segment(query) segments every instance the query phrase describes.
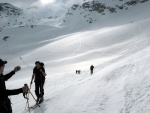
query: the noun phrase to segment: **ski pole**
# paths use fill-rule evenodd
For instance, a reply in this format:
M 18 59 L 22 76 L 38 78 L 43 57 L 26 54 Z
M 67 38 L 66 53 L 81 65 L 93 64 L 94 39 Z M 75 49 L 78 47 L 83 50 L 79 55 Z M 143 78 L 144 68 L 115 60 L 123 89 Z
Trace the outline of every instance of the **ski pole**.
M 31 91 L 31 86 L 32 84 L 30 82 L 30 89 Z
M 23 93 L 24 98 L 27 99 L 26 105 L 25 108 L 25 110 L 28 104 L 28 107 L 29 113 L 31 113 L 29 107 L 29 92 L 25 93 Z M 23 85 L 26 87 L 28 87 L 28 85 L 26 84 Z
M 31 92 L 29 88 L 29 92 L 35 101 L 36 103 L 36 100 L 32 93 Z M 44 112 L 41 107 L 39 103 L 38 106 L 43 113 L 44 113 Z
M 30 110 L 30 109 L 29 106 L 30 108 L 29 103 L 29 99 L 27 97 L 27 102 L 29 113 L 31 113 Z M 29 94 L 28 93 L 28 95 L 29 95 Z
M 23 94 L 24 98 L 28 99 L 27 100 L 25 109 L 26 108 L 28 104 L 29 113 L 30 113 L 29 104 L 29 93 L 30 92 L 26 93 Z M 28 87 L 28 85 L 26 84 L 23 85 L 26 87 Z
M 25 110 L 27 108 L 27 104 L 29 103 L 26 102 Z M 27 99 L 26 97 L 25 99 Z
M 29 100 L 28 102 L 29 98 L 29 91 L 27 97 L 28 101 L 27 99 L 25 110 L 27 106 L 28 103 L 28 109 L 29 107 Z M 31 83 L 30 85 L 30 91 L 31 89 Z
M 27 104 L 30 102 L 28 101 L 27 100 L 25 110 L 27 108 Z M 29 101 L 29 94 L 28 92 L 27 98 Z M 30 84 L 30 91 L 31 89 L 31 85 L 33 84 Z M 28 86 L 26 83 L 25 86 Z M 28 105 L 28 107 L 29 107 L 29 106 Z
M 27 93 L 23 93 L 24 98 L 27 99 L 26 105 L 25 108 L 26 110 L 27 106 L 28 102 L 29 103 L 28 99 L 29 101 L 29 93 L 25 94 Z

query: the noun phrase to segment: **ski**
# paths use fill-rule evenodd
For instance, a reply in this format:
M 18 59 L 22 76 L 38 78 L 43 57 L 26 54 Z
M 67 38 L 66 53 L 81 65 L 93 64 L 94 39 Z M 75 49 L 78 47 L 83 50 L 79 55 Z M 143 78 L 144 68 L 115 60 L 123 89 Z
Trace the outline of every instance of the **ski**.
M 32 111 L 38 107 L 42 107 L 40 105 L 43 101 L 44 100 L 40 100 L 39 102 L 34 105 L 30 107 L 29 108 L 30 111 Z
M 36 103 L 35 105 L 29 107 L 28 109 L 31 111 L 32 111 L 38 106 L 40 106 Z
M 42 97 L 38 102 L 38 104 L 41 104 L 44 100 Z

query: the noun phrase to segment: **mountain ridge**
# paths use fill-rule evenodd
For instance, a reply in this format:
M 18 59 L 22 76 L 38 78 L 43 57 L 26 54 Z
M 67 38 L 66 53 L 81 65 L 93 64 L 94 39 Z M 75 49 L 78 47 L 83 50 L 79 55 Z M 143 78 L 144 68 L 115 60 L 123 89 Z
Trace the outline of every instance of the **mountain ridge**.
M 17 7 L 15 7 L 15 6 L 8 3 L 0 3 L 0 14 L 4 13 L 8 16 L 15 15 L 20 15 L 24 12 L 22 12 L 23 10 Z
M 72 16 L 76 11 L 77 10 L 83 10 L 81 11 L 80 12 L 81 16 L 83 15 L 84 17 L 85 18 L 89 18 L 85 20 L 86 22 L 90 23 L 94 23 L 95 19 L 96 18 L 93 18 L 89 15 L 92 15 L 89 13 L 93 13 L 97 12 L 96 13 L 100 15 L 98 16 L 104 16 L 109 14 L 116 13 L 123 10 L 128 10 L 132 5 L 132 7 L 137 5 L 140 4 L 150 1 L 148 0 L 129 0 L 125 2 L 121 1 L 123 0 L 118 0 L 122 3 L 119 5 L 111 6 L 96 0 L 91 1 L 89 2 L 90 1 L 84 2 L 81 6 L 80 4 L 76 4 L 72 5 L 72 6 L 68 11 L 66 14 L 66 16 Z M 86 12 L 90 14 L 88 14 L 82 15 Z M 68 20 L 63 20 L 66 21 Z
M 80 19 L 80 22 L 83 22 L 88 25 L 88 23 L 92 24 L 93 23 L 98 23 L 100 22 L 95 22 L 99 20 L 99 18 L 104 18 L 113 14 L 115 15 L 115 13 L 119 13 L 119 12 L 123 14 L 124 12 L 122 11 L 126 11 L 128 10 L 132 7 L 136 7 L 139 4 L 143 4 L 149 1 L 150 0 L 129 0 L 125 2 L 121 0 L 116 1 L 112 1 L 108 3 L 104 3 L 104 1 L 100 1 L 95 0 L 91 1 L 85 1 L 81 4 L 74 4 L 68 9 L 64 15 L 62 22 L 63 24 L 60 25 L 68 25 L 75 22 L 74 17 L 75 16 L 83 19 Z M 36 23 L 41 23 L 39 22 L 45 20 L 43 19 L 54 20 L 54 21 L 59 18 L 61 18 L 57 16 L 53 17 L 49 15 L 48 15 L 45 17 L 33 17 L 30 15 L 32 17 L 27 17 L 28 15 L 24 15 L 23 12 L 25 11 L 12 5 L 7 3 L 0 3 L 0 17 L 2 20 L 2 22 L 0 26 L 1 28 L 5 27 L 16 26 L 24 26 L 28 23 L 30 25 L 36 25 Z M 37 7 L 33 6 L 35 7 L 27 8 L 28 12 L 29 10 L 35 8 L 33 9 L 37 10 Z M 13 21 L 11 17 L 13 15 L 14 20 Z M 97 17 L 92 16 L 94 15 L 97 15 Z M 5 15 L 2 15 L 2 13 L 5 13 Z M 8 19 L 7 23 L 5 20 L 7 20 Z

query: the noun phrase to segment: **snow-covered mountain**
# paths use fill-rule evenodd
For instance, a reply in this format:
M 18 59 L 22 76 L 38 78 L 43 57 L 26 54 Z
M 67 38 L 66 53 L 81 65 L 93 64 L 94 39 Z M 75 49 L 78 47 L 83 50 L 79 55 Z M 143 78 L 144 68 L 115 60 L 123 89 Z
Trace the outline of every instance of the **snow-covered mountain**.
M 45 63 L 46 72 L 47 74 L 45 86 L 45 101 L 41 104 L 41 109 L 38 108 L 31 112 L 40 113 L 42 108 L 45 113 L 126 113 L 149 113 L 150 81 L 149 71 L 150 65 L 150 55 L 148 54 L 150 50 L 150 42 L 149 38 L 150 34 L 150 17 L 149 12 L 150 0 L 114 0 L 110 1 L 102 0 L 85 0 L 76 4 L 72 4 L 68 10 L 67 8 L 63 16 L 52 16 L 50 15 L 37 17 L 36 6 L 26 10 L 32 10 L 34 15 L 27 15 L 23 13 L 19 13 L 22 15 L 16 15 L 5 17 L 1 20 L 0 37 L 0 58 L 7 60 L 9 62 L 5 67 L 5 73 L 11 70 L 16 65 L 20 65 L 23 69 L 15 75 L 11 80 L 7 82 L 7 89 L 22 87 L 26 83 L 30 83 L 35 61 L 41 61 Z M 29 112 L 25 109 L 26 101 L 21 95 L 11 97 L 13 109 L 14 113 L 24 113 Z M 94 75 L 90 75 L 89 67 L 93 64 L 95 66 Z M 32 97 L 30 95 L 30 106 L 35 103 Z M 75 74 L 75 70 L 81 70 L 81 74 Z M 33 83 L 31 90 L 34 95 L 34 85 Z M 70 0 L 64 2 L 69 4 Z M 59 0 L 56 2 L 63 2 Z M 35 7 L 35 13 L 33 10 Z M 8 22 L 10 23 L 8 27 Z
M 99 1 L 93 0 L 95 1 L 90 1 L 82 3 L 81 5 L 79 4 L 75 4 L 70 8 L 66 14 L 64 21 L 65 22 L 71 21 L 76 22 L 77 18 L 79 18 L 83 21 L 81 22 L 94 23 L 103 23 L 103 21 L 108 22 L 109 22 L 108 19 L 111 19 L 110 24 L 112 23 L 112 19 L 114 21 L 122 20 L 119 18 L 125 18 L 125 16 L 128 16 L 128 21 L 134 19 L 140 19 L 135 16 L 136 15 L 140 16 L 143 13 L 147 12 L 147 11 L 149 7 L 149 1 L 147 0 L 132 0 L 124 1 L 120 0 L 110 1 L 105 1 L 103 0 Z M 129 13 L 134 10 L 137 10 L 138 14 Z M 147 2 L 147 4 L 143 10 L 142 10 L 139 8 L 146 4 Z M 104 20 L 107 19 L 107 21 Z M 118 16 L 118 20 L 117 18 Z M 116 25 L 116 22 L 115 23 Z
M 1 17 L 3 13 L 4 14 L 7 16 L 14 15 L 21 15 L 22 13 L 22 9 L 20 9 L 8 3 L 0 3 L 0 13 Z
M 58 20 L 60 23 L 60 21 L 66 25 L 67 23 L 67 26 L 74 26 L 75 23 L 75 26 L 78 22 L 82 22 L 88 25 L 90 25 L 86 23 L 100 23 L 104 21 L 109 23 L 108 19 L 107 21 L 104 20 L 111 18 L 109 24 L 113 23 L 111 21 L 112 18 L 114 22 L 115 21 L 119 21 L 115 19 L 118 17 L 120 21 L 120 18 L 125 18 L 123 17 L 128 16 L 128 18 L 127 22 L 131 21 L 129 20 L 133 21 L 139 18 L 137 16 L 145 15 L 147 12 L 149 5 L 149 0 L 131 0 L 125 1 L 119 0 L 109 1 L 109 2 L 102 0 L 100 1 L 96 0 L 92 1 L 87 1 L 79 2 L 79 4 L 76 4 L 70 3 L 70 0 L 66 1 L 59 1 L 59 0 L 55 2 L 55 4 L 64 3 L 63 5 L 64 9 L 62 12 L 63 12 L 60 17 L 60 15 L 55 15 L 51 13 L 47 13 L 39 12 L 39 8 L 36 6 L 35 5 L 31 6 L 25 10 L 24 11 L 11 5 L 7 3 L 1 3 L 0 6 L 1 11 L 0 12 L 0 16 L 2 23 L 1 21 L 0 26 L 1 28 L 6 27 L 20 26 L 31 25 L 43 24 L 43 21 L 48 21 L 48 20 L 53 22 Z M 131 10 L 131 12 L 134 10 L 138 10 L 138 15 L 136 16 L 135 15 L 133 16 L 132 14 L 134 13 L 129 13 Z M 69 9 L 68 5 L 64 5 L 68 3 L 73 4 Z M 144 9 L 142 10 L 139 8 L 143 6 L 143 4 L 146 5 Z M 48 8 L 48 9 L 43 11 L 48 12 L 49 9 L 52 12 L 53 11 Z M 75 19 L 78 17 L 80 19 Z M 40 14 L 43 13 L 43 16 Z M 51 6 L 47 6 L 45 7 L 49 7 Z M 84 24 L 83 27 L 85 26 Z M 115 23 L 116 26 L 116 22 Z

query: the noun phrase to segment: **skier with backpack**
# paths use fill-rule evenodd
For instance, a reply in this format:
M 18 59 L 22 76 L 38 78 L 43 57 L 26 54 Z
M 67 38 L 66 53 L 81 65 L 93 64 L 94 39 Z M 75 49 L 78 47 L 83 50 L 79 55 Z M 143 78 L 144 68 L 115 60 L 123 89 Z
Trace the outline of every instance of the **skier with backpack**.
M 9 90 L 7 89 L 6 88 L 5 81 L 6 81 L 13 76 L 16 72 L 20 70 L 22 68 L 19 66 L 15 67 L 14 70 L 9 73 L 5 75 L 3 75 L 4 70 L 5 66 L 6 63 L 7 65 L 7 61 L 2 61 L 4 60 L 0 59 L 0 113 L 12 113 L 11 101 L 10 100 L 8 96 L 15 95 L 17 95 L 21 93 L 27 93 L 28 91 L 28 87 L 23 86 L 22 88 Z
M 94 66 L 92 65 L 90 66 L 91 76 L 93 74 Z
M 34 78 L 35 86 L 35 93 L 37 97 L 37 103 L 41 103 L 42 102 L 44 98 L 43 99 L 44 93 L 44 89 L 45 77 L 46 75 L 44 67 L 44 63 L 42 63 L 38 61 L 36 61 L 35 64 L 36 65 L 33 70 L 33 73 L 30 84 L 32 84 Z

